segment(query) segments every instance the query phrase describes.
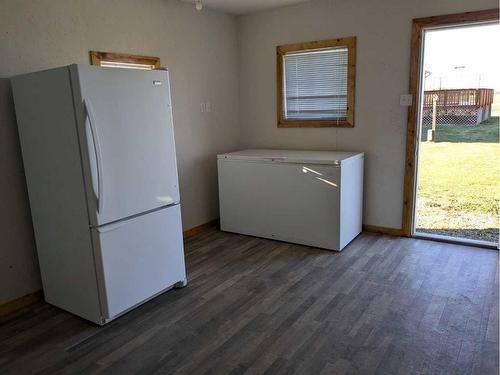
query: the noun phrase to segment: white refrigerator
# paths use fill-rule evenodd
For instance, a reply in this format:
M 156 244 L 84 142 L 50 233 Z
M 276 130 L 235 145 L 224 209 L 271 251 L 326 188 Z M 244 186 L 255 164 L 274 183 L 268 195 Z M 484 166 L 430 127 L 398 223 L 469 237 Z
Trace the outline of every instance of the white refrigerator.
M 151 71 L 73 65 L 14 77 L 12 84 L 19 133 L 45 299 L 49 303 L 96 323 L 103 324 L 174 286 L 186 285 L 179 193 L 168 70 Z

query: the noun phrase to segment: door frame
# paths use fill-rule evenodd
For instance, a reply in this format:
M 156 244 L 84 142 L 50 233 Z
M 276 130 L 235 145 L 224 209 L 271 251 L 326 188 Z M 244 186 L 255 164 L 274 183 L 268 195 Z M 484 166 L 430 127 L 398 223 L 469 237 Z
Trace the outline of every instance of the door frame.
M 492 9 L 413 19 L 411 37 L 410 72 L 409 93 L 413 98 L 412 103 L 408 110 L 406 141 L 406 150 L 403 195 L 402 231 L 404 236 L 410 237 L 414 236 L 414 226 L 417 172 L 418 133 L 419 127 L 418 121 L 420 116 L 419 111 L 421 101 L 420 94 L 419 96 L 423 61 L 423 41 L 422 37 L 425 29 L 451 26 L 460 26 L 484 23 L 498 22 L 499 18 L 499 8 Z

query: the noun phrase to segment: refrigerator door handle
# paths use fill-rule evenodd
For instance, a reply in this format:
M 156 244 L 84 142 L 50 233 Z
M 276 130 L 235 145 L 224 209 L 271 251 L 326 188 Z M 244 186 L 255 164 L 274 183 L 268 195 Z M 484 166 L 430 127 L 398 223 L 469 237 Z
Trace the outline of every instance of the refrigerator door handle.
M 97 173 L 97 212 L 100 213 L 102 212 L 103 204 L 103 196 L 102 192 L 103 190 L 102 165 L 101 150 L 99 140 L 95 126 L 95 119 L 93 115 L 92 105 L 88 99 L 84 99 L 83 103 L 90 127 L 91 139 L 87 139 L 87 142 L 92 142 L 92 145 L 89 145 L 89 149 L 93 149 L 95 154 L 96 165 Z

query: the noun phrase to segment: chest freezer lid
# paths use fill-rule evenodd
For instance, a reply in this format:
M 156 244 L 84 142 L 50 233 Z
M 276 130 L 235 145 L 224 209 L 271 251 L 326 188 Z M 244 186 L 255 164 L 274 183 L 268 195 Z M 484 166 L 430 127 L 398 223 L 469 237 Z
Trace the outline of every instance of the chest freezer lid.
M 217 155 L 217 159 L 242 160 L 291 163 L 323 164 L 336 165 L 340 165 L 348 160 L 365 157 L 363 152 L 358 152 L 317 151 L 295 150 L 257 149 L 249 149 L 245 150 L 222 154 Z

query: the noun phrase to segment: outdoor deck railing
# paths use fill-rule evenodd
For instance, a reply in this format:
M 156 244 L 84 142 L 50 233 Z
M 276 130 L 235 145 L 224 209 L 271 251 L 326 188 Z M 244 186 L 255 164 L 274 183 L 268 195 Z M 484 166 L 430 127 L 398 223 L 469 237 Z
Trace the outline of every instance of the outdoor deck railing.
M 456 89 L 434 90 L 424 91 L 424 108 L 431 108 L 433 104 L 433 99 L 434 95 L 437 95 L 437 107 L 472 107 L 477 108 L 491 105 L 493 101 L 494 89 L 483 89 Z

